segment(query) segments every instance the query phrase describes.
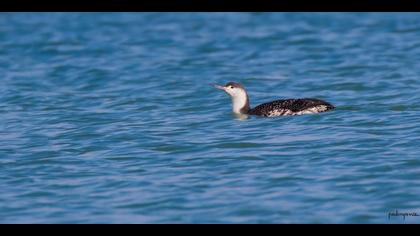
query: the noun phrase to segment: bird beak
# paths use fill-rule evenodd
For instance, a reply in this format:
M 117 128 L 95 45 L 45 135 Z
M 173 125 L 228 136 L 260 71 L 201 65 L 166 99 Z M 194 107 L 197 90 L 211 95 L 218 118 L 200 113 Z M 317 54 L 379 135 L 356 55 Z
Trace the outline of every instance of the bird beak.
M 215 88 L 225 91 L 227 89 L 223 86 L 217 85 L 213 85 Z

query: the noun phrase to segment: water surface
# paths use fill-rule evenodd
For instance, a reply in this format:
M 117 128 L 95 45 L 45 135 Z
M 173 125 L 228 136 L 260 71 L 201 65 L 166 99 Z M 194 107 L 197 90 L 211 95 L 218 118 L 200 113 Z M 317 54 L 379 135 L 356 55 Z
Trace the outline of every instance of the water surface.
M 0 223 L 403 223 L 402 217 L 387 218 L 390 211 L 420 212 L 420 157 L 419 153 L 420 129 L 420 14 L 376 13 L 371 14 L 329 13 L 271 13 L 62 13 L 0 14 Z M 229 81 L 241 82 L 248 88 L 252 105 L 283 98 L 315 97 L 327 100 L 338 107 L 334 112 L 295 117 L 236 119 L 231 113 L 230 98 L 208 84 L 213 83 L 223 84 Z M 407 217 L 405 223 L 420 223 L 419 217 Z

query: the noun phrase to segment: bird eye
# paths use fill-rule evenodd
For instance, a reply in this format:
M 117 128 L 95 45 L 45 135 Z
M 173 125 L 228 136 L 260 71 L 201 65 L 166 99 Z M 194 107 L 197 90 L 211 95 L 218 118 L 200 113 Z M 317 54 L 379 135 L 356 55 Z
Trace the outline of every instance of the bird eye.
M 235 87 L 231 86 L 229 87 L 232 89 Z

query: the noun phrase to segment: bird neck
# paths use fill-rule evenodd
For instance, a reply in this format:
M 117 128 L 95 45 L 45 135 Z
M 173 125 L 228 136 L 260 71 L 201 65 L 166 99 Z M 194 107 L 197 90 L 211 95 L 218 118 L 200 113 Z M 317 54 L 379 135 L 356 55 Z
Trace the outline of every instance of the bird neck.
M 247 114 L 250 109 L 249 100 L 249 98 L 246 92 L 242 92 L 244 93 L 239 94 L 236 96 L 232 97 L 232 110 L 234 113 L 241 114 Z

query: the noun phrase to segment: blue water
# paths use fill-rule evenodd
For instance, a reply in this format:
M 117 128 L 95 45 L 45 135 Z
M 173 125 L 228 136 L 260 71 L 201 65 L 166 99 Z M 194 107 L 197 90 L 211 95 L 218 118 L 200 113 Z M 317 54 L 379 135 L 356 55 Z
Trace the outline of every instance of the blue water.
M 287 13 L 118 13 L 31 13 L 0 14 L 0 223 L 404 223 L 420 223 L 420 217 L 388 217 L 389 212 L 420 212 L 420 14 L 402 13 Z M 248 90 L 252 105 L 283 98 L 315 97 L 327 100 L 338 107 L 333 112 L 293 117 L 236 119 L 232 114 L 229 96 L 209 86 L 213 83 L 224 84 L 229 81 L 242 82 Z

